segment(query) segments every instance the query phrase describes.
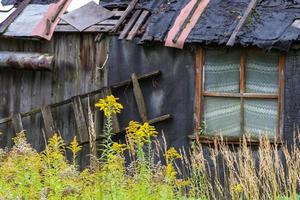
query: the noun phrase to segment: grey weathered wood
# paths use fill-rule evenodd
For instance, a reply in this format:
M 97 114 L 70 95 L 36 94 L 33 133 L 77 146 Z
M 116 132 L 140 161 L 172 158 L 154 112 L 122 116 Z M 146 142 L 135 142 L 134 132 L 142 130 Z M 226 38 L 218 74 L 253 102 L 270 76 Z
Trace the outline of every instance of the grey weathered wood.
M 113 26 L 114 25 L 94 25 L 90 27 L 82 31 L 83 32 L 87 32 L 85 33 L 91 32 L 89 33 L 98 32 L 108 32 L 112 30 Z M 73 27 L 74 26 L 68 25 L 58 25 L 55 30 L 55 32 L 80 32 L 80 31 Z
M 149 11 L 145 10 L 145 12 L 144 10 L 135 24 L 132 29 L 129 33 L 126 39 L 128 40 L 132 40 L 137 34 L 139 30 L 142 26 L 144 22 L 145 22 L 147 18 L 150 13 Z
M 138 18 L 141 12 L 141 10 L 136 10 L 130 20 L 126 25 L 121 33 L 119 37 L 119 39 L 124 39 L 131 29 Z
M 141 75 L 137 77 L 139 81 L 142 80 L 156 76 L 160 75 L 162 73 L 158 70 L 153 72 Z M 93 91 L 80 95 L 78 95 L 82 98 L 86 98 L 88 96 L 92 96 L 98 94 L 99 94 L 104 90 L 107 88 L 103 88 Z M 111 87 L 113 89 L 119 88 L 127 85 L 132 83 L 131 79 L 129 80 L 127 80 L 113 84 Z M 27 117 L 37 113 L 41 112 L 41 109 L 39 108 L 35 108 L 27 112 L 21 113 L 22 118 L 23 117 Z M 61 106 L 69 103 L 73 101 L 72 100 L 71 98 L 49 105 L 53 108 Z M 6 123 L 8 122 L 13 118 L 11 117 L 8 117 L 0 119 L 0 124 Z
M 133 90 L 134 94 L 138 109 L 140 116 L 143 122 L 146 122 L 148 117 L 147 116 L 147 112 L 144 99 L 141 88 L 139 84 L 138 79 L 135 73 L 134 72 L 131 76 L 132 81 L 133 85 Z
M 87 124 L 80 97 L 78 96 L 74 97 L 73 97 L 72 101 L 72 105 L 75 117 L 76 124 L 77 128 L 77 133 L 79 141 L 83 142 L 85 141 L 89 141 L 89 136 Z
M 45 129 L 46 138 L 47 140 L 52 137 L 55 133 L 59 133 L 58 132 L 55 126 L 51 110 L 51 107 L 49 106 L 44 106 L 46 107 L 42 107 L 41 110 L 42 115 Z
M 116 32 L 122 24 L 126 18 L 131 12 L 135 7 L 136 3 L 137 5 L 138 0 L 132 0 L 126 9 L 122 14 L 120 18 L 112 30 L 112 32 Z
M 240 20 L 238 24 L 235 28 L 228 41 L 226 45 L 229 46 L 233 46 L 235 42 L 236 38 L 237 35 L 241 28 L 244 24 L 248 17 L 251 13 L 251 12 L 255 7 L 257 3 L 257 0 L 251 0 L 251 1 L 248 6 L 243 16 Z
M 15 114 L 12 118 L 12 123 L 15 133 L 19 133 L 23 131 L 24 131 L 23 123 L 22 122 L 22 118 L 20 114 L 19 112 L 19 114 Z

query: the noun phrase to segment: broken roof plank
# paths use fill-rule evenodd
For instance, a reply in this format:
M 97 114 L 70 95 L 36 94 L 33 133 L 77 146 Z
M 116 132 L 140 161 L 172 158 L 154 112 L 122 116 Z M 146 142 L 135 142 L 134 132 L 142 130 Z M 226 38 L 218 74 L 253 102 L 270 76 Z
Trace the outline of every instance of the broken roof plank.
M 171 29 L 169 30 L 165 44 L 165 46 L 169 47 L 173 47 L 182 49 L 184 45 L 185 41 L 192 30 L 197 23 L 199 19 L 202 15 L 203 13 L 206 9 L 210 1 L 211 0 L 191 0 L 181 11 L 179 15 L 177 17 Z
M 0 25 L 0 33 L 3 33 L 8 27 L 18 16 L 31 1 L 32 0 L 24 0 L 12 14 Z
M 229 46 L 233 46 L 235 42 L 236 38 L 237 35 L 240 30 L 244 24 L 248 17 L 251 13 L 252 11 L 255 7 L 257 3 L 257 0 L 251 0 L 251 1 L 248 6 L 243 16 L 240 20 L 238 24 L 232 33 L 229 40 L 228 41 L 226 45 Z
M 141 12 L 141 10 L 136 10 L 135 12 L 128 23 L 127 24 L 121 33 L 119 37 L 119 39 L 124 39 L 130 30 L 133 26 L 134 24 L 137 20 Z
M 116 32 L 126 18 L 132 11 L 135 7 L 136 3 L 137 5 L 138 0 L 133 0 L 133 2 L 132 0 L 126 9 L 123 13 L 116 25 L 114 27 L 112 31 L 112 32 Z
M 132 40 L 136 35 L 138 31 L 142 26 L 148 16 L 150 12 L 146 10 L 144 11 L 143 11 L 136 23 L 132 29 L 129 33 L 127 37 L 127 40 Z

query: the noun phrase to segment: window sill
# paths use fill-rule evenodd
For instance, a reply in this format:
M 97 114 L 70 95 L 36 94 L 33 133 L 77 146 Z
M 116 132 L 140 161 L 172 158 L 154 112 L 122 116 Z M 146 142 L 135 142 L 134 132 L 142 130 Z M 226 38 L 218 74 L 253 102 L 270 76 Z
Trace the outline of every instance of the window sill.
M 200 143 L 207 144 L 211 144 L 222 143 L 220 142 L 227 144 L 239 145 L 242 144 L 243 140 L 243 138 L 239 137 L 226 137 L 216 136 L 212 136 L 198 135 L 194 134 L 192 135 L 188 135 L 189 139 L 194 140 Z M 248 145 L 253 145 L 257 146 L 260 144 L 261 140 L 256 138 L 246 138 L 246 141 Z M 280 146 L 284 144 L 284 143 L 281 139 L 277 138 L 270 138 L 269 140 L 271 144 L 275 144 Z

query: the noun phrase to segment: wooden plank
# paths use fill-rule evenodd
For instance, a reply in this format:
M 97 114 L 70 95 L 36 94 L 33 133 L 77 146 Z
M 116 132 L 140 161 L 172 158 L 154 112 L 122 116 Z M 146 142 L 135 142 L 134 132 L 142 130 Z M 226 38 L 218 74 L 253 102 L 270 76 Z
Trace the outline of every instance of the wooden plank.
M 3 22 L 2 23 L 0 26 L 0 33 L 6 32 L 5 31 L 9 26 L 19 15 L 24 9 L 31 1 L 32 0 L 23 0 L 15 11 Z
M 202 118 L 201 115 L 202 115 L 203 103 L 202 95 L 203 89 L 203 76 L 204 56 L 204 51 L 202 48 L 198 48 L 195 55 L 195 87 L 194 108 L 194 114 L 193 131 L 196 135 L 198 133 L 200 126 Z
M 47 140 L 52 137 L 55 133 L 59 133 L 58 132 L 54 124 L 53 115 L 52 117 L 51 107 L 49 106 L 44 106 L 46 107 L 42 107 L 41 110 L 42 115 L 45 129 L 45 133 L 46 137 Z
M 286 56 L 283 52 L 279 57 L 278 69 L 279 71 L 279 78 L 278 82 L 279 86 L 279 92 L 278 105 L 278 109 L 277 134 L 276 134 L 279 139 L 282 139 L 283 137 L 283 132 L 284 114 L 284 93 L 285 87 L 284 70 L 285 66 Z
M 143 122 L 146 122 L 148 117 L 147 116 L 147 112 L 144 99 L 141 88 L 138 81 L 137 77 L 135 73 L 134 72 L 131 76 L 131 78 L 133 85 L 133 90 L 134 94 L 138 109 L 140 116 Z
M 123 22 L 126 18 L 132 11 L 135 7 L 136 3 L 137 5 L 138 0 L 132 0 L 126 9 L 123 13 L 122 15 L 112 30 L 112 32 L 116 32 L 122 24 Z
M 257 3 L 257 0 L 251 0 L 251 1 L 248 6 L 243 16 L 240 20 L 238 24 L 235 28 L 228 41 L 226 45 L 229 46 L 233 46 L 235 42 L 236 38 L 237 35 L 240 30 L 246 21 L 248 17 L 251 13 L 252 11 L 255 7 Z
M 206 136 L 200 135 L 202 136 L 197 136 L 193 134 L 194 135 L 189 135 L 188 138 L 192 140 L 196 140 L 197 138 L 198 137 L 201 143 L 208 144 L 213 144 L 217 143 L 218 144 L 222 142 L 226 143 L 227 144 L 232 144 L 237 145 L 242 144 L 243 138 L 244 137 L 236 136 L 237 137 L 233 136 Z M 260 141 L 258 138 L 253 138 L 245 137 L 248 146 L 249 145 L 259 145 Z M 275 144 L 282 145 L 285 143 L 281 140 L 278 140 L 278 138 L 269 138 L 270 143 Z
M 77 127 L 77 133 L 79 141 L 83 142 L 85 141 L 89 141 L 89 135 L 88 130 L 87 123 L 83 109 L 83 108 L 80 97 L 78 96 L 74 97 L 73 97 L 72 101 L 72 105 L 75 117 L 75 119 Z
M 114 133 L 116 133 L 120 132 L 120 127 L 117 115 L 116 114 L 112 114 L 113 130 Z M 112 92 L 110 88 L 105 88 L 103 91 L 102 95 L 101 93 L 101 98 L 105 98 L 107 96 L 112 95 Z
M 111 25 L 94 25 L 88 28 L 81 32 L 83 32 L 89 33 L 98 32 L 108 32 L 112 30 L 113 26 Z M 80 32 L 80 31 L 77 30 L 77 29 L 70 25 L 58 25 L 55 30 L 55 32 Z
M 109 19 L 105 20 L 94 25 L 101 25 L 105 26 L 106 25 L 110 25 L 114 26 L 117 22 L 119 20 L 115 19 Z M 64 21 L 62 18 L 58 24 L 59 25 L 71 25 L 65 21 Z
M 126 37 L 130 30 L 131 29 L 138 18 L 141 12 L 141 10 L 136 10 L 130 20 L 126 25 L 122 32 L 121 33 L 119 37 L 119 39 L 124 39 Z
M 128 40 L 132 40 L 137 34 L 137 33 L 142 26 L 144 22 L 145 22 L 147 18 L 150 13 L 150 12 L 146 10 L 144 11 L 143 11 L 139 18 L 129 33 L 126 39 Z
M 221 93 L 207 92 L 203 92 L 203 96 L 214 97 L 220 97 L 237 98 L 242 98 L 240 97 L 246 98 L 250 98 L 267 99 L 276 99 L 280 96 L 277 94 L 272 94 L 254 93 L 246 93 L 242 94 L 234 93 Z
M 19 133 L 23 131 L 24 131 L 24 127 L 23 126 L 21 114 L 19 113 L 20 114 L 15 114 L 12 118 L 12 123 L 15 133 Z

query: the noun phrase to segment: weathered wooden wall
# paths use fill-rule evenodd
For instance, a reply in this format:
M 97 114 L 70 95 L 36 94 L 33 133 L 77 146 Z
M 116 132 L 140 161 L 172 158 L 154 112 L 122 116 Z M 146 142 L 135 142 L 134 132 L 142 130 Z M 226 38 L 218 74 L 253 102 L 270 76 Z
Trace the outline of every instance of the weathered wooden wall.
M 55 59 L 52 72 L 36 71 L 0 70 L 0 119 L 13 115 L 17 113 L 30 111 L 31 109 L 58 102 L 68 99 L 74 96 L 93 91 L 102 87 L 105 83 L 104 74 L 106 73 L 100 68 L 105 61 L 108 49 L 108 39 L 104 38 L 99 42 L 95 42 L 96 34 L 61 34 L 55 34 L 51 41 L 35 41 L 7 39 L 0 39 L 0 51 L 14 51 L 39 52 L 53 54 Z M 76 128 L 73 109 L 71 103 L 52 110 L 54 120 L 58 129 L 67 143 L 71 141 L 76 133 Z M 43 151 L 45 143 L 42 131 L 44 128 L 41 112 L 22 119 L 24 127 L 27 133 L 27 138 L 34 148 Z M 0 130 L 3 134 L 0 137 L 0 147 L 9 147 L 13 144 L 11 139 L 14 134 L 11 122 L 0 124 Z M 89 152 L 87 144 L 81 154 L 80 163 L 82 167 L 87 164 L 88 158 L 84 155 Z M 87 98 L 83 100 L 84 107 L 87 108 Z M 94 99 L 91 99 L 91 106 L 94 111 Z

